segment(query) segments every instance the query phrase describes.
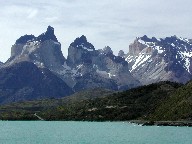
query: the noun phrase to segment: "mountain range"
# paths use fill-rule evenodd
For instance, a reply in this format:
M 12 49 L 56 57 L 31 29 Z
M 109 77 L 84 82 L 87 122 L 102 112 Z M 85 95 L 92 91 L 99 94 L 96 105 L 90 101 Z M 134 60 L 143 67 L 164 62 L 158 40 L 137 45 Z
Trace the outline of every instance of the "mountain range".
M 0 63 L 0 104 L 6 103 L 29 100 L 49 98 L 60 98 L 82 90 L 96 88 L 102 88 L 120 91 L 148 84 L 167 80 L 185 83 L 191 79 L 192 66 L 191 62 L 192 50 L 192 40 L 188 39 L 179 38 L 175 36 L 167 37 L 163 39 L 149 38 L 145 36 L 137 38 L 129 47 L 129 51 L 126 55 L 121 49 L 117 57 L 113 52 L 111 48 L 107 46 L 102 49 L 96 50 L 94 46 L 87 40 L 86 36 L 83 35 L 75 39 L 70 45 L 68 49 L 68 54 L 67 58 L 64 57 L 61 50 L 61 45 L 54 33 L 54 27 L 48 26 L 47 31 L 38 36 L 30 35 L 25 35 L 20 37 L 11 48 L 11 57 L 4 63 Z
M 192 69 L 192 40 L 184 38 L 180 38 L 176 36 L 167 37 L 163 39 L 156 39 L 155 37 L 149 38 L 147 36 L 143 36 L 143 37 L 136 38 L 136 39 L 129 47 L 129 52 L 126 56 L 125 54 L 124 56 L 129 65 L 129 69 L 132 75 L 141 82 L 142 86 L 143 85 L 166 80 L 179 82 L 181 83 L 185 83 L 191 79 Z

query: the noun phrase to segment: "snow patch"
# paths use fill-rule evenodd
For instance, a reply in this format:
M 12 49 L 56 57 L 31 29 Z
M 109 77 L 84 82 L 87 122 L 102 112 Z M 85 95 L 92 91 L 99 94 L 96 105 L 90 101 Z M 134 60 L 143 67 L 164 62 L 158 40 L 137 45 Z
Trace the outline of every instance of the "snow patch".
M 160 54 L 164 52 L 163 48 L 159 46 L 155 46 L 155 48 L 158 52 Z
M 139 38 L 138 42 L 145 45 L 146 43 L 146 42 L 140 39 Z
M 132 65 L 132 69 L 129 71 L 132 71 L 142 64 L 146 62 L 151 56 L 151 55 L 140 54 L 138 57 L 137 59 L 136 57 L 136 60 L 133 66 Z
M 94 51 L 94 49 L 88 48 L 86 47 L 82 44 L 78 46 L 82 47 L 84 50 L 90 51 Z
M 185 64 L 185 68 L 190 74 L 189 66 L 190 68 L 190 59 L 188 58 L 186 58 Z

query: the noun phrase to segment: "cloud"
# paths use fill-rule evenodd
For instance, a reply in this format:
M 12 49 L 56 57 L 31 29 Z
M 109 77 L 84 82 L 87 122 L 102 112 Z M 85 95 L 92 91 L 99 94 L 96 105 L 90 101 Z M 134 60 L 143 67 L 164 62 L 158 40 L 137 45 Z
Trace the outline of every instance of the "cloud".
M 53 17 L 49 17 L 45 18 L 45 21 L 48 23 L 54 23 L 58 21 L 59 19 L 59 18 L 55 16 Z
M 106 45 L 112 46 L 113 52 L 117 54 L 120 48 L 121 49 L 128 53 L 128 45 L 137 37 L 145 35 L 158 37 L 162 37 L 174 35 L 185 37 L 192 38 L 192 34 L 191 33 L 192 29 L 191 25 L 192 21 L 191 17 L 192 9 L 191 10 L 192 0 L 173 0 L 175 1 L 160 0 L 103 0 L 92 1 L 88 0 L 56 0 L 52 1 L 42 0 L 37 0 L 29 1 L 23 0 L 11 1 L 1 2 L 0 9 L 0 25 L 1 29 L 0 38 L 0 61 L 5 61 L 10 54 L 11 45 L 13 45 L 16 39 L 25 34 L 31 34 L 38 35 L 44 32 L 49 24 L 55 28 L 55 33 L 59 41 L 61 42 L 64 55 L 67 56 L 67 49 L 71 42 L 77 37 L 81 36 L 82 34 L 86 35 L 88 40 L 95 45 L 96 49 L 102 48 Z M 4 53 L 2 56 L 2 50 Z
M 27 18 L 30 19 L 34 18 L 38 13 L 38 10 L 36 9 L 33 9 L 29 10 Z

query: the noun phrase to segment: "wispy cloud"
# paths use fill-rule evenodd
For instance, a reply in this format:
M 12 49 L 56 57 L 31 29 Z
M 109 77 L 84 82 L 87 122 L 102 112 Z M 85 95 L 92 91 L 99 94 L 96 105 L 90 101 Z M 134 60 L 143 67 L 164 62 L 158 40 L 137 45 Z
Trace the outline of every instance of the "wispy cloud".
M 34 18 L 38 13 L 38 10 L 36 9 L 30 9 L 28 12 L 28 14 L 27 18 L 30 19 Z
M 173 35 L 192 38 L 192 29 L 191 25 L 192 21 L 191 17 L 192 9 L 191 10 L 192 0 L 176 0 L 172 1 L 164 0 L 101 0 L 94 1 L 88 0 L 56 0 L 52 1 L 42 0 L 41 1 L 37 0 L 30 1 L 22 0 L 1 1 L 0 10 L 0 25 L 1 29 L 0 38 L 0 60 L 4 61 L 9 57 L 11 45 L 13 45 L 16 39 L 25 34 L 33 34 L 37 35 L 43 33 L 46 29 L 48 25 L 52 25 L 55 29 L 55 32 L 59 40 L 62 44 L 62 49 L 65 56 L 67 55 L 67 49 L 70 43 L 77 37 L 83 34 L 86 35 L 89 41 L 94 44 L 97 49 L 103 48 L 106 44 L 110 46 L 117 55 L 119 49 L 122 49 L 127 52 L 129 43 L 133 41 L 137 37 L 145 34 L 149 36 L 163 37 Z

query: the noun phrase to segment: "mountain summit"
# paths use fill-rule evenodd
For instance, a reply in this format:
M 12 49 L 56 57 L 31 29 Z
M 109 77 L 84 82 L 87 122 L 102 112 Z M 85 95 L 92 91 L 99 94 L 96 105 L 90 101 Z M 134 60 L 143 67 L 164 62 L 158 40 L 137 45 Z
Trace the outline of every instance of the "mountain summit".
M 11 55 L 10 59 L 6 62 L 6 65 L 11 65 L 11 64 L 23 61 L 27 61 L 35 63 L 38 67 L 46 67 L 51 68 L 49 67 L 55 68 L 59 66 L 60 65 L 64 64 L 65 59 L 62 53 L 61 49 L 61 45 L 57 40 L 56 36 L 54 34 L 54 28 L 53 28 L 50 26 L 48 26 L 47 31 L 37 37 L 36 37 L 32 35 L 25 35 L 19 38 L 13 46 L 12 45 L 11 51 Z
M 54 28 L 50 26 L 48 26 L 47 31 L 39 36 L 37 38 L 38 41 L 43 42 L 47 40 L 52 40 L 56 42 L 58 42 L 58 41 L 54 33 Z

